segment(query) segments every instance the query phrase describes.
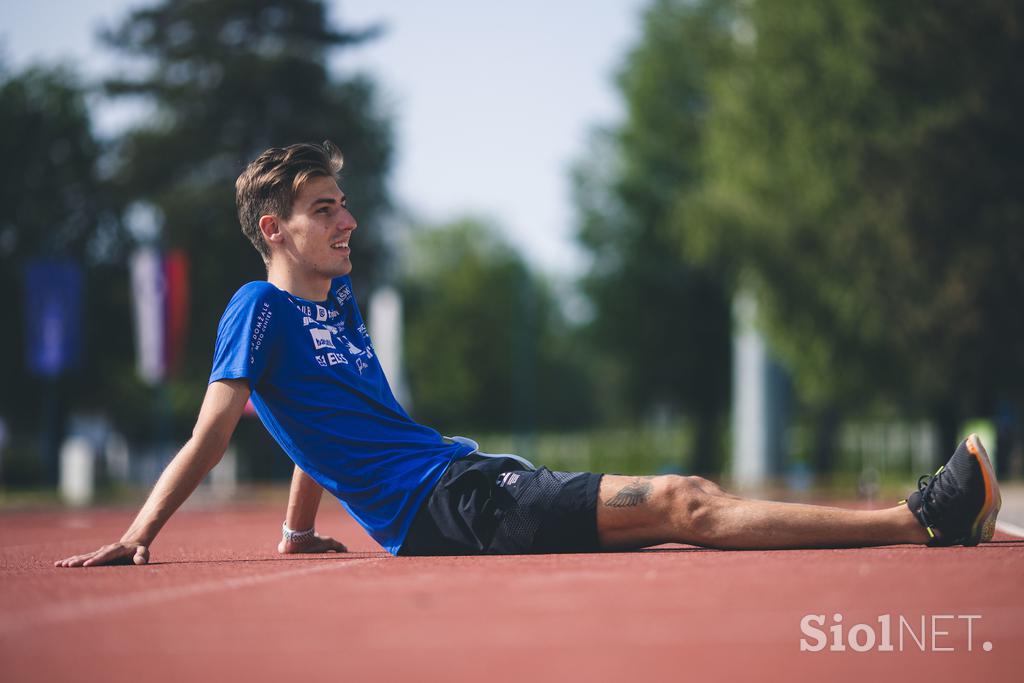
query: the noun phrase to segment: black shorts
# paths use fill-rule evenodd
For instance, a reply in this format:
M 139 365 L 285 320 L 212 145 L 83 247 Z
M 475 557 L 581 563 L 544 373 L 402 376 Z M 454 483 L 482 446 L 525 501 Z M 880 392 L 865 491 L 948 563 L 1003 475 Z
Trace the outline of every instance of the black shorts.
M 596 519 L 596 510 L 601 474 L 554 472 L 546 468 L 528 469 L 524 463 L 513 458 L 485 456 L 475 453 L 452 462 L 416 515 L 398 554 L 402 556 L 596 552 L 599 548 Z

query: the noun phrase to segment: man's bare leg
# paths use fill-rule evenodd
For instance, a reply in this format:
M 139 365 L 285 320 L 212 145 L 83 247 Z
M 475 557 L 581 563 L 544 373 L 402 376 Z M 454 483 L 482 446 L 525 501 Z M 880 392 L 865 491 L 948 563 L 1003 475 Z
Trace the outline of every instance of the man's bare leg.
M 930 540 L 925 530 L 906 506 L 870 511 L 744 499 L 727 493 L 714 483 L 702 478 L 671 475 L 652 477 L 605 475 L 601 482 L 597 511 L 598 534 L 602 547 L 609 549 L 637 548 L 669 542 L 678 542 L 718 548 L 741 549 L 847 547 L 914 543 L 922 544 Z

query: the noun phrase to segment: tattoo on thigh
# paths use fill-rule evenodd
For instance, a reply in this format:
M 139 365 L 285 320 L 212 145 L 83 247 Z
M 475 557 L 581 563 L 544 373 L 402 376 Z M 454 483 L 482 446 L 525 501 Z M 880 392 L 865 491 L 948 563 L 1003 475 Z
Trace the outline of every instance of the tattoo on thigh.
M 630 507 L 639 505 L 645 502 L 649 499 L 652 488 L 650 481 L 645 479 L 637 479 L 622 487 L 615 495 L 603 504 L 608 507 Z

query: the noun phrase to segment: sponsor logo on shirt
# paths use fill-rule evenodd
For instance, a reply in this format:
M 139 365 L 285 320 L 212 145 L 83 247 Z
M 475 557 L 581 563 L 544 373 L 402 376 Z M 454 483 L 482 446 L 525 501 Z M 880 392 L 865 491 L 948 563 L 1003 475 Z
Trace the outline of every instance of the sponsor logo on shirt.
M 326 321 L 328 318 L 328 312 L 326 308 L 316 304 L 316 321 Z
M 347 285 L 343 285 L 336 290 L 336 298 L 339 304 L 343 306 L 347 300 L 352 297 L 352 293 L 350 287 Z
M 328 330 L 319 328 L 309 329 L 309 331 L 313 340 L 314 349 L 319 350 L 325 348 L 330 348 L 335 349 L 331 334 Z
M 348 364 L 348 360 L 341 354 L 331 352 L 327 352 L 327 361 L 331 366 L 339 364 Z
M 250 364 L 255 364 L 255 354 L 260 350 L 272 316 L 269 302 L 264 302 L 261 309 L 256 318 L 250 340 Z
M 328 363 L 326 359 L 322 356 L 316 354 L 315 358 L 318 364 L 322 367 L 327 367 Z
M 363 350 L 356 346 L 344 336 L 340 336 L 341 340 L 344 344 L 348 353 L 355 356 L 361 355 L 365 352 Z
M 358 370 L 360 375 L 362 374 L 364 369 L 368 368 L 368 364 L 360 358 L 356 358 L 356 366 Z

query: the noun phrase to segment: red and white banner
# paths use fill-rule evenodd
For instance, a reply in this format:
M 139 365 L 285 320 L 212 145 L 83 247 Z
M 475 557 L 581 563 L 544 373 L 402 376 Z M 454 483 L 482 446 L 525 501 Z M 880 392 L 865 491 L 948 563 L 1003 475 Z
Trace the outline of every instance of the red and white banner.
M 132 286 L 138 373 L 146 383 L 153 385 L 178 372 L 182 363 L 188 318 L 188 259 L 182 250 L 173 250 L 163 254 L 154 247 L 142 246 L 132 256 L 130 264 Z

